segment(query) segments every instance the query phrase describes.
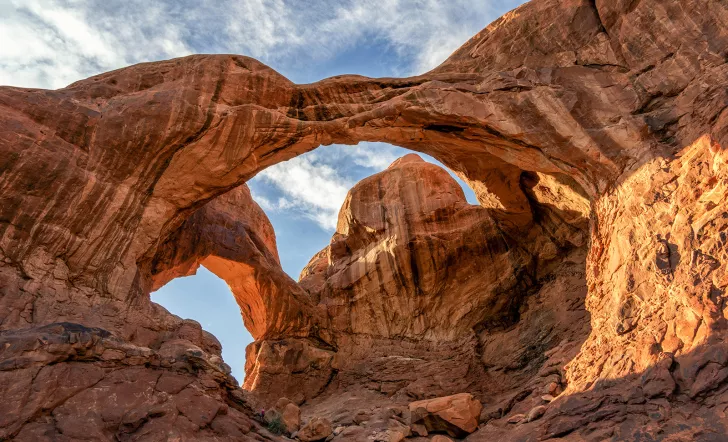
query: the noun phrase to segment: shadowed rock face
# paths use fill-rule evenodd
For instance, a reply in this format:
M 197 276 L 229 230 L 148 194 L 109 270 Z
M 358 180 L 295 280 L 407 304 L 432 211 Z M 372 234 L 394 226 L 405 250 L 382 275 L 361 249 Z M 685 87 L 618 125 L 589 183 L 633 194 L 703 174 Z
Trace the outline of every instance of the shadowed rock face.
M 190 322 L 176 336 L 155 349 L 133 345 L 112 335 L 106 330 L 69 323 L 58 323 L 27 329 L 0 332 L 0 344 L 3 349 L 0 371 L 0 389 L 4 402 L 0 428 L 0 437 L 24 441 L 49 440 L 164 440 L 193 437 L 210 440 L 260 440 L 258 433 L 267 434 L 250 416 L 251 412 L 241 391 L 235 389 L 235 382 L 219 356 L 220 346 L 216 343 L 218 356 L 212 356 L 190 342 L 195 333 L 200 334 L 199 324 Z
M 185 371 L 218 407 L 215 416 L 237 403 L 219 355 L 219 344 L 196 325 L 176 318 L 149 301 L 148 291 L 203 264 L 229 282 L 256 341 L 249 349 L 247 386 L 274 400 L 298 386 L 311 409 L 324 413 L 339 393 L 395 401 L 470 391 L 487 402 L 474 440 L 533 440 L 559 436 L 628 439 L 670 436 L 695 440 L 726 432 L 720 414 L 726 401 L 725 302 L 726 147 L 728 143 L 728 7 L 721 1 L 666 1 L 534 0 L 491 24 L 430 73 L 402 80 L 343 76 L 297 86 L 257 61 L 242 56 L 198 56 L 138 65 L 93 77 L 56 91 L 0 87 L 0 332 L 10 345 L 0 353 L 4 403 L 1 435 L 66 435 L 76 418 L 88 423 L 87 434 L 134 439 L 153 429 L 179 428 L 184 436 L 213 430 L 216 419 L 191 420 L 184 401 L 149 391 L 149 401 L 169 400 L 165 421 L 153 410 L 136 420 L 121 413 L 100 417 L 80 399 L 72 412 L 57 401 L 34 400 L 12 388 L 44 379 L 38 374 L 79 365 L 85 370 L 102 370 L 87 379 L 102 379 L 142 360 L 136 379 Z M 226 195 L 264 168 L 324 144 L 385 141 L 434 155 L 473 186 L 482 208 L 462 207 L 435 185 L 447 217 L 443 222 L 407 217 L 387 218 L 369 210 L 378 208 L 439 207 L 426 191 L 407 190 L 399 200 L 363 191 L 376 177 L 354 189 L 329 250 L 312 261 L 301 288 L 280 271 L 268 223 L 243 189 Z M 491 271 L 477 273 L 488 300 L 514 290 L 520 300 L 518 315 L 507 321 L 483 321 L 501 309 L 445 305 L 446 315 L 411 322 L 375 313 L 430 309 L 435 299 L 467 297 L 472 288 L 443 269 L 470 274 L 469 262 L 424 265 L 423 257 L 445 258 L 464 244 L 487 244 L 493 256 L 468 255 L 492 264 Z M 121 343 L 142 349 L 113 353 L 80 351 L 70 336 L 60 359 L 32 356 L 44 351 L 11 336 L 66 335 L 49 324 L 69 322 Z M 376 254 L 396 235 L 391 274 L 402 271 L 402 281 L 367 278 L 375 261 L 359 260 L 368 248 Z M 509 414 L 524 413 L 541 404 L 542 389 L 563 391 L 541 418 L 525 424 L 506 424 Z M 440 255 L 420 246 L 418 239 L 432 237 L 457 219 L 462 233 L 447 231 L 453 241 Z M 233 420 L 215 430 L 219 437 L 244 437 L 257 429 Z M 54 390 L 91 394 L 91 385 L 71 386 L 71 376 L 51 375 Z M 223 373 L 213 384 L 194 365 L 173 366 L 187 355 Z M 395 183 L 410 167 L 405 162 L 383 173 L 393 179 L 390 189 L 407 189 L 406 180 Z M 380 289 L 397 292 L 396 309 L 382 301 Z M 131 414 L 143 407 L 134 401 L 113 406 Z M 166 355 L 168 366 L 146 359 L 157 353 Z M 407 222 L 393 226 L 380 223 L 389 218 Z M 369 323 L 377 333 L 359 334 Z M 430 226 L 424 233 L 408 227 Z

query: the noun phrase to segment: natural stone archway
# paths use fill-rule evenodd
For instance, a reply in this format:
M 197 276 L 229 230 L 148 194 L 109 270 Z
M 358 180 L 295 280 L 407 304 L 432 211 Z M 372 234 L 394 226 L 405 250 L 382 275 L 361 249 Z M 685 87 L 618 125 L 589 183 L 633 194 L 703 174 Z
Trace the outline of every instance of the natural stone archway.
M 539 246 L 550 246 L 550 253 L 532 254 L 533 244 L 527 246 L 500 231 L 490 209 L 468 204 L 458 183 L 441 167 L 423 161 L 417 154 L 409 154 L 393 162 L 387 169 L 362 180 L 349 191 L 339 214 L 338 225 L 329 245 L 317 254 L 302 272 L 299 283 L 325 313 L 325 322 L 337 351 L 330 365 L 333 375 L 324 389 L 315 382 L 298 382 L 295 391 L 322 413 L 338 404 L 342 408 L 340 396 L 349 399 L 372 395 L 362 407 L 383 406 L 391 397 L 394 402 L 417 400 L 469 391 L 493 404 L 510 399 L 513 388 L 536 390 L 561 377 L 548 377 L 548 382 L 533 375 L 543 366 L 560 364 L 558 358 L 572 359 L 588 334 L 588 316 L 585 312 L 584 244 L 556 244 L 542 232 Z M 321 371 L 328 371 L 326 364 L 316 363 Z M 553 359 L 544 353 L 558 354 Z
M 151 260 L 140 263 L 143 275 L 148 275 L 147 290 L 156 290 L 174 278 L 191 274 L 202 264 L 227 283 L 241 308 L 241 314 L 246 327 L 254 339 L 276 337 L 275 333 L 287 336 L 308 335 L 309 330 L 300 313 L 310 307 L 308 296 L 281 268 L 273 228 L 263 211 L 253 200 L 246 185 L 242 185 L 206 204 L 187 219 L 183 225 L 156 248 L 156 254 Z M 276 312 L 273 317 L 268 312 Z
M 565 435 L 589 425 L 609 411 L 599 397 L 642 408 L 627 420 L 643 424 L 655 399 L 701 408 L 704 421 L 716 422 L 708 402 L 722 403 L 726 370 L 725 333 L 725 148 L 728 144 L 727 8 L 724 2 L 666 1 L 534 0 L 491 24 L 432 72 L 408 79 L 372 79 L 344 75 L 309 85 L 295 85 L 261 63 L 241 56 L 199 56 L 134 66 L 97 76 L 56 91 L 0 87 L 0 328 L 8 345 L 4 386 L 13 385 L 15 370 L 31 386 L 46 361 L 86 364 L 85 353 L 100 371 L 112 363 L 161 367 L 202 373 L 195 389 L 177 390 L 180 410 L 197 394 L 210 398 L 205 385 L 216 395 L 205 415 L 217 416 L 217 400 L 243 407 L 232 395 L 214 339 L 157 309 L 147 296 L 155 278 L 206 255 L 221 274 L 227 264 L 270 281 L 279 281 L 269 254 L 252 240 L 235 259 L 223 258 L 215 240 L 204 253 L 176 250 L 187 226 L 197 229 L 215 225 L 221 218 L 198 211 L 266 167 L 324 144 L 383 141 L 428 153 L 467 179 L 501 232 L 543 264 L 559 256 L 557 246 L 588 244 L 586 305 L 592 316 L 592 332 L 580 352 L 564 369 L 572 400 L 556 402 L 542 420 L 522 427 L 514 434 Z M 336 365 L 324 313 L 288 280 L 261 296 L 266 319 L 250 315 L 267 353 L 285 360 L 287 351 Z M 10 435 L 52 424 L 31 420 L 50 404 L 36 397 L 1 427 Z M 157 411 L 129 400 L 124 409 L 145 410 L 144 416 L 108 416 L 110 422 L 140 425 Z M 622 382 L 636 397 L 590 390 Z M 66 320 L 84 325 L 43 328 L 38 327 Z M 51 345 L 50 334 L 64 343 L 63 353 Z M 211 431 L 211 422 L 200 422 L 196 431 Z M 26 396 L 2 390 L 17 402 Z M 590 212 L 588 236 L 582 214 Z M 252 238 L 249 228 L 230 227 Z M 672 428 L 667 418 L 657 428 Z M 259 297 L 242 284 L 241 291 Z M 22 356 L 33 350 L 37 359 Z
M 136 262 L 149 258 L 155 244 L 172 232 L 201 203 L 237 185 L 266 166 L 325 143 L 379 140 L 425 151 L 468 178 L 484 202 L 501 204 L 521 227 L 528 205 L 519 188 L 520 170 L 568 175 L 593 198 L 650 156 L 665 154 L 711 131 L 719 142 L 725 135 L 717 116 L 721 109 L 710 94 L 719 93 L 719 81 L 700 83 L 704 75 L 716 80 L 722 75 L 714 49 L 725 35 L 711 34 L 711 46 L 687 38 L 702 30 L 690 20 L 657 21 L 646 29 L 661 36 L 662 45 L 646 52 L 634 41 L 634 27 L 649 15 L 647 6 L 631 10 L 607 6 L 611 34 L 591 2 L 539 1 L 518 9 L 518 21 L 508 16 L 493 24 L 436 70 L 424 76 L 402 80 L 371 80 L 358 77 L 340 77 L 298 87 L 256 61 L 235 56 L 202 56 L 132 67 L 80 82 L 61 92 L 3 89 L 4 123 L 23 130 L 7 141 L 5 224 L 2 247 L 10 262 L 24 263 L 25 273 L 48 274 L 59 266 L 79 285 L 121 299 L 139 290 Z M 640 73 L 679 46 L 681 57 L 703 64 L 706 74 L 693 68 L 672 72 L 673 81 L 686 85 L 682 93 L 706 103 L 706 115 L 679 113 L 679 90 L 667 96 L 654 81 L 654 69 Z M 501 41 L 524 42 L 542 28 L 541 49 L 524 43 L 518 52 L 506 57 Z M 594 54 L 595 46 L 613 45 L 629 52 L 604 61 Z M 33 189 L 52 185 L 58 190 L 46 205 L 37 204 Z M 723 16 L 721 5 L 701 18 L 708 25 Z M 54 154 L 78 151 L 78 156 L 59 163 Z M 670 33 L 673 24 L 695 28 Z M 133 114 L 140 117 L 132 128 L 126 122 Z M 667 70 L 676 64 L 668 59 L 659 69 Z M 38 168 L 47 171 L 41 181 L 36 178 Z M 656 12 L 670 10 L 670 6 L 656 6 Z M 76 216 L 66 217 L 70 206 Z

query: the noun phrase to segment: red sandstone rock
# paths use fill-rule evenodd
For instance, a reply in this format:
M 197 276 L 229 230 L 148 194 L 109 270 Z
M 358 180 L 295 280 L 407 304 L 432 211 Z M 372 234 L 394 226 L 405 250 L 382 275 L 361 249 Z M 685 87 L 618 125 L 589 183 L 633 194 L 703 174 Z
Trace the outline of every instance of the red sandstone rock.
M 281 270 L 273 227 L 260 207 L 253 201 L 247 186 L 243 185 L 208 203 L 198 210 L 175 232 L 163 243 L 156 245 L 156 253 L 153 258 L 140 262 L 145 274 L 149 274 L 151 289 L 156 290 L 174 278 L 193 274 L 201 264 L 227 282 L 241 309 L 241 313 L 246 327 L 255 339 L 271 338 L 271 330 L 291 336 L 297 334 L 307 336 L 306 323 L 301 323 L 300 312 L 310 307 L 310 302 L 305 293 Z M 267 316 L 269 311 L 276 311 L 276 315 L 272 317 Z
M 281 407 L 281 412 L 282 420 L 286 427 L 286 429 L 289 433 L 293 433 L 299 430 L 301 422 L 300 408 L 292 403 L 287 403 L 286 405 Z
M 296 438 L 304 442 L 316 442 L 323 441 L 333 433 L 330 421 L 318 417 L 314 417 L 307 422 L 295 435 Z
M 105 330 L 66 323 L 60 323 L 34 328 L 0 333 L 0 346 L 3 350 L 0 366 L 0 395 L 3 399 L 3 412 L 0 418 L 0 437 L 19 440 L 71 439 L 118 440 L 153 440 L 172 437 L 208 439 L 218 437 L 241 441 L 255 440 L 254 433 L 261 430 L 247 415 L 246 404 L 229 394 L 234 385 L 227 366 L 216 364 L 214 357 L 185 340 L 179 340 L 177 350 L 164 352 L 130 344 L 115 337 Z
M 429 432 L 446 432 L 454 437 L 462 437 L 475 431 L 478 427 L 478 422 L 482 407 L 482 403 L 467 393 L 463 393 L 451 396 L 409 403 L 409 408 L 411 415 L 412 423 L 423 423 Z
M 528 267 L 532 258 L 501 235 L 488 210 L 468 204 L 458 183 L 442 168 L 425 162 L 417 155 L 411 154 L 395 161 L 387 170 L 363 180 L 350 191 L 339 214 L 337 229 L 328 248 L 317 255 L 303 271 L 301 282 L 327 311 L 331 330 L 338 334 L 368 335 L 384 338 L 403 337 L 442 341 L 458 338 L 481 323 L 492 320 L 505 321 L 520 304 L 519 300 L 529 283 Z
M 723 1 L 670 1 L 534 0 L 492 23 L 432 72 L 408 79 L 371 79 L 346 75 L 307 85 L 295 85 L 255 60 L 237 56 L 200 56 L 138 65 L 94 77 L 56 91 L 0 87 L 0 339 L 10 346 L 0 348 L 0 437 L 33 440 L 45 438 L 152 439 L 156 437 L 254 439 L 265 432 L 247 417 L 246 400 L 220 361 L 220 344 L 193 322 L 180 320 L 149 301 L 148 291 L 162 281 L 207 264 L 230 283 L 257 343 L 250 347 L 246 383 L 261 398 L 272 401 L 298 387 L 310 410 L 329 410 L 345 396 L 383 410 L 406 399 L 469 391 L 489 400 L 481 418 L 488 423 L 468 440 L 541 440 L 550 438 L 714 440 L 727 432 L 722 412 L 728 399 L 728 351 L 725 345 L 726 238 L 726 150 L 728 135 L 727 7 Z M 484 240 L 498 243 L 492 262 L 523 255 L 509 271 L 464 272 L 476 280 L 456 284 L 434 264 L 414 280 L 406 261 L 394 262 L 387 270 L 408 269 L 401 281 L 383 285 L 406 298 L 391 311 L 411 313 L 413 294 L 424 289 L 424 309 L 418 316 L 366 316 L 366 304 L 384 310 L 374 287 L 352 276 L 371 275 L 371 267 L 355 265 L 341 245 L 363 254 L 370 239 L 380 253 L 387 228 L 369 209 L 413 207 L 413 201 L 428 194 L 408 191 L 400 201 L 369 192 L 350 204 L 352 218 L 380 228 L 361 232 L 345 222 L 326 259 L 320 254 L 304 276 L 307 293 L 280 272 L 270 234 L 258 208 L 238 194 L 220 198 L 264 168 L 324 144 L 386 141 L 432 154 L 468 181 L 480 199 Z M 509 316 L 477 304 L 486 299 L 503 302 L 493 291 L 499 281 L 518 278 L 525 266 L 529 277 Z M 474 236 L 441 230 L 459 211 L 453 199 L 443 198 L 449 218 L 428 224 L 419 219 L 407 226 L 426 226 L 454 240 L 455 247 L 438 254 L 415 248 L 409 257 L 442 257 Z M 453 288 L 449 302 L 461 301 L 467 286 L 488 288 L 469 305 L 441 306 L 456 322 L 431 305 L 440 284 Z M 515 426 L 503 423 L 542 404 L 541 394 L 552 385 L 563 391 L 540 419 Z M 415 244 L 430 233 L 407 235 Z M 361 333 L 369 323 L 376 333 Z

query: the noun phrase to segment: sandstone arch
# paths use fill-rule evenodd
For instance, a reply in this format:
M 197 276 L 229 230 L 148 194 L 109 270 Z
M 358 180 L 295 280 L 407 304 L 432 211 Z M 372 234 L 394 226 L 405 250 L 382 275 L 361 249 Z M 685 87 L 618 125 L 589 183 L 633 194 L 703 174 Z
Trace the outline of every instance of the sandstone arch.
M 150 276 L 148 290 L 156 290 L 174 278 L 189 275 L 202 265 L 222 279 L 228 284 L 241 309 L 241 314 L 246 327 L 255 340 L 271 337 L 269 332 L 290 336 L 305 335 L 309 332 L 307 325 L 302 321 L 301 312 L 310 306 L 305 293 L 281 268 L 273 228 L 261 208 L 253 201 L 247 186 L 242 185 L 208 203 L 194 213 L 162 245 L 156 246 L 157 254 L 150 260 L 140 264 L 143 273 Z M 274 316 L 269 316 L 270 311 L 275 312 Z
M 591 311 L 593 332 L 578 357 L 566 368 L 575 394 L 600 380 L 638 373 L 660 362 L 663 353 L 696 354 L 694 364 L 712 369 L 685 374 L 683 389 L 720 382 L 726 358 L 714 356 L 724 335 L 725 255 L 725 149 L 728 139 L 726 46 L 728 14 L 724 2 L 680 1 L 611 2 L 580 0 L 536 0 L 508 14 L 475 36 L 438 68 L 421 76 L 405 79 L 370 79 L 353 76 L 337 77 L 309 85 L 295 85 L 257 61 L 238 56 L 199 56 L 134 66 L 94 77 L 56 91 L 0 87 L 0 159 L 2 166 L 0 221 L 0 329 L 7 331 L 67 320 L 105 329 L 136 345 L 152 346 L 171 328 L 214 353 L 215 344 L 200 333 L 181 332 L 183 325 L 163 315 L 149 303 L 145 291 L 152 283 L 146 265 L 165 250 L 165 245 L 204 204 L 238 186 L 265 167 L 324 144 L 384 141 L 430 154 L 466 178 L 505 233 L 519 240 L 537 256 L 536 238 L 557 242 L 587 242 L 582 214 L 590 210 L 587 307 Z M 268 320 L 262 336 L 300 335 L 317 342 L 328 342 L 327 331 L 314 327 L 321 313 L 292 289 L 290 298 L 306 321 Z M 566 230 L 554 229 L 553 219 L 565 220 Z M 646 194 L 639 204 L 624 195 Z M 577 194 L 591 201 L 586 210 Z M 543 185 L 533 191 L 536 177 Z

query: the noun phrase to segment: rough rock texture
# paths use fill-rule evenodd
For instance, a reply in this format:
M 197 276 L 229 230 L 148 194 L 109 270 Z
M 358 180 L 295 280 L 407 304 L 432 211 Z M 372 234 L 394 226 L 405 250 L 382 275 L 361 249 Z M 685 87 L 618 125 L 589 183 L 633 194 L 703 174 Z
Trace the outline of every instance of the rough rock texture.
M 376 414 L 413 400 L 469 391 L 485 402 L 480 428 L 468 440 L 617 439 L 717 440 L 727 432 L 723 410 L 728 399 L 728 351 L 726 347 L 726 150 L 728 142 L 728 4 L 720 0 L 533 0 L 488 26 L 431 73 L 405 79 L 373 79 L 344 75 L 308 85 L 295 85 L 259 62 L 241 56 L 207 55 L 139 65 L 96 76 L 56 91 L 0 87 L 0 331 L 4 339 L 25 341 L 0 348 L 5 401 L 0 404 L 1 434 L 29 440 L 74 438 L 79 428 L 96 440 L 140 438 L 148 431 L 178 431 L 181 438 L 245 438 L 260 432 L 245 416 L 244 400 L 221 364 L 218 344 L 196 324 L 178 319 L 149 301 L 149 290 L 204 263 L 228 281 L 257 340 L 248 350 L 246 386 L 271 405 L 282 395 L 304 404 L 303 413 L 330 412 L 342 401 L 374 404 Z M 371 293 L 369 262 L 355 264 L 371 240 L 375 255 L 384 248 L 382 231 L 358 232 L 355 225 L 340 224 L 342 239 L 313 261 L 303 289 L 280 272 L 268 227 L 244 191 L 219 199 L 268 166 L 325 144 L 364 141 L 386 141 L 433 155 L 469 182 L 483 208 L 457 210 L 457 203 L 437 192 L 451 217 L 464 216 L 459 228 L 481 219 L 487 244 L 501 244 L 487 260 L 510 274 L 483 271 L 478 284 L 488 289 L 471 300 L 481 319 L 464 314 L 454 325 L 431 310 L 416 316 L 366 316 L 366 302 L 376 311 L 388 304 Z M 465 296 L 439 265 L 417 261 L 424 257 L 447 258 L 447 251 L 426 251 L 418 241 L 432 235 L 409 230 L 396 244 L 397 258 L 385 268 L 409 270 L 399 282 L 378 278 L 405 299 L 387 301 L 403 312 L 432 302 L 439 286 L 455 288 L 445 296 Z M 407 190 L 400 199 L 349 200 L 351 219 L 403 233 L 379 222 L 394 217 L 356 210 L 376 207 L 406 208 L 426 192 Z M 196 347 L 188 357 L 206 360 L 202 369 L 180 367 L 193 385 L 175 393 L 160 392 L 156 376 L 174 375 L 179 356 Z M 102 350 L 60 330 L 47 350 L 38 338 L 60 323 L 74 323 L 115 344 Z M 120 405 L 95 403 L 94 380 L 141 391 Z M 496 286 L 517 299 L 500 322 Z M 531 422 L 508 424 L 514 414 L 527 414 L 543 405 L 546 413 Z M 146 401 L 168 404 L 164 415 L 146 407 Z M 497 301 L 494 308 L 477 308 L 481 299 Z M 77 368 L 88 376 L 66 376 L 60 372 Z M 384 174 L 397 175 L 410 167 L 402 164 Z M 359 333 L 369 320 L 374 334 Z M 351 257 L 334 246 L 351 246 Z M 189 402 L 206 410 L 184 409 Z
M 337 229 L 328 248 L 318 254 L 303 271 L 300 282 L 326 310 L 331 322 L 330 328 L 338 337 L 346 334 L 374 336 L 384 338 L 419 338 L 434 341 L 453 340 L 486 321 L 508 321 L 517 311 L 530 279 L 527 269 L 533 259 L 529 254 L 501 235 L 495 222 L 485 208 L 468 204 L 460 185 L 442 168 L 425 162 L 415 153 L 395 161 L 387 170 L 359 182 L 348 194 L 339 215 Z
M 330 422 L 326 419 L 315 417 L 308 422 L 293 436 L 304 442 L 317 442 L 322 441 L 331 435 L 333 431 Z
M 140 266 L 151 276 L 152 290 L 156 290 L 174 278 L 193 274 L 201 264 L 227 282 L 241 309 L 241 313 L 246 327 L 254 338 L 259 339 L 270 329 L 278 330 L 290 336 L 296 333 L 306 334 L 306 325 L 300 318 L 301 304 L 307 302 L 305 293 L 281 270 L 273 227 L 260 207 L 253 201 L 247 186 L 243 185 L 208 203 L 198 210 L 175 232 L 167 238 L 165 243 L 157 246 L 157 252 L 151 260 L 142 262 Z M 271 318 L 267 316 L 268 310 L 279 313 Z M 279 322 L 271 325 L 271 321 Z
M 269 423 L 276 419 L 280 419 L 285 428 L 285 431 L 289 434 L 294 433 L 300 429 L 301 423 L 301 412 L 299 407 L 295 405 L 292 401 L 286 398 L 280 398 L 277 402 L 274 408 L 265 412 L 265 421 Z
M 362 389 L 404 405 L 413 399 L 424 399 L 470 391 L 499 404 L 512 398 L 502 396 L 509 387 L 530 387 L 532 392 L 543 388 L 544 379 L 531 379 L 547 358 L 541 355 L 559 345 L 549 356 L 550 367 L 572 359 L 588 332 L 588 316 L 584 311 L 584 252 L 577 248 L 570 258 L 542 268 L 537 265 L 546 262 L 528 254 L 528 248 L 501 233 L 487 209 L 468 204 L 458 183 L 444 170 L 412 154 L 395 161 L 387 170 L 363 180 L 350 191 L 340 213 L 339 225 L 329 247 L 315 256 L 302 273 L 301 283 L 326 311 L 327 327 L 334 335 L 335 356 L 324 365 L 317 361 L 318 372 L 332 373 L 325 386 L 327 391 L 310 412 L 328 415 L 337 424 L 346 422 L 347 416 L 327 414 L 328 404 L 344 391 L 376 404 Z M 311 397 L 322 393 L 320 382 L 308 383 Z M 296 391 L 300 393 L 307 385 L 299 384 Z M 550 376 L 548 383 L 562 378 Z
M 216 354 L 208 354 L 185 338 L 196 331 L 201 334 L 198 324 L 187 324 L 187 334 L 167 341 L 155 350 L 130 344 L 115 337 L 105 330 L 69 323 L 57 323 L 26 329 L 0 332 L 0 346 L 3 350 L 0 366 L 0 395 L 3 399 L 3 411 L 0 418 L 0 438 L 32 441 L 49 440 L 69 441 L 74 440 L 172 440 L 188 439 L 253 441 L 268 433 L 248 417 L 250 413 L 244 397 L 219 356 L 219 343 Z
M 446 397 L 414 402 L 409 404 L 412 424 L 423 424 L 429 432 L 446 432 L 454 437 L 461 437 L 474 432 L 477 428 L 483 405 L 470 394 L 463 393 Z

